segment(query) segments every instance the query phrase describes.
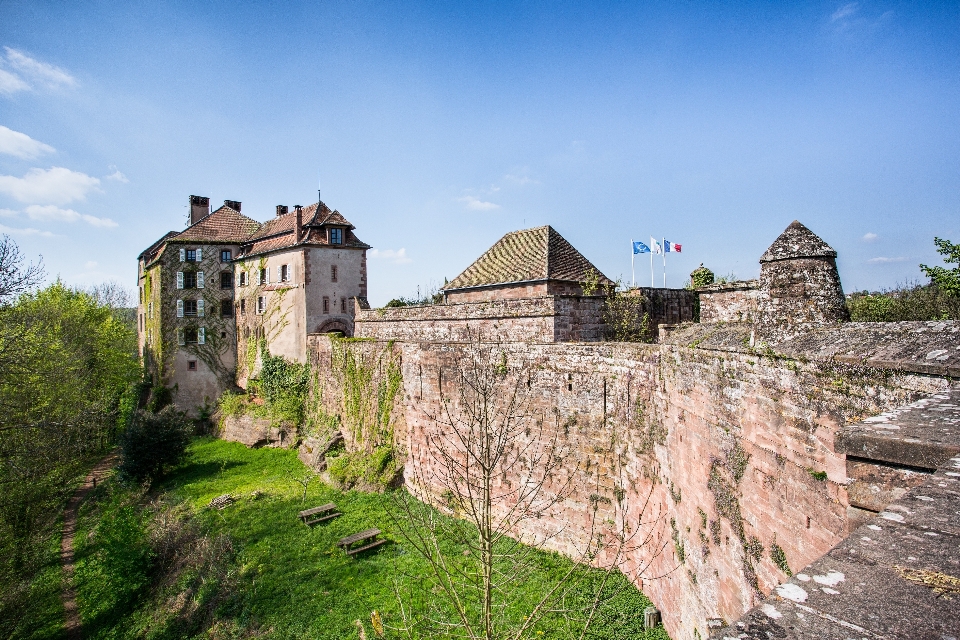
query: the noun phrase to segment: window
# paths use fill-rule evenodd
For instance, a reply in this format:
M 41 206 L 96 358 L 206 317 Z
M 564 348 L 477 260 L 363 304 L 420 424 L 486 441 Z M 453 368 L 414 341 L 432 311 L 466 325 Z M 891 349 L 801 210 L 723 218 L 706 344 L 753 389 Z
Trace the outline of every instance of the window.
M 195 328 L 188 327 L 183 329 L 184 344 L 198 344 L 198 330 L 199 329 Z
M 265 311 L 265 297 L 260 295 L 257 299 L 257 313 L 262 315 Z
M 189 360 L 187 364 L 188 364 L 188 367 L 187 367 L 189 371 L 196 371 L 197 369 L 197 361 L 193 360 Z
M 244 270 L 239 273 L 239 286 L 244 288 L 247 284 L 247 274 Z
M 197 288 L 197 272 L 182 272 L 182 287 L 177 287 L 184 289 L 192 289 Z
M 347 309 L 346 308 L 346 300 L 345 298 L 341 298 L 341 313 L 346 313 Z
M 262 285 L 268 284 L 269 280 L 269 268 L 261 268 L 259 271 L 259 284 Z
M 281 265 L 280 268 L 280 281 L 285 282 L 289 281 L 289 265 Z
M 139 287 L 139 302 L 142 304 L 144 300 L 144 295 L 143 286 Z
M 232 250 L 221 250 L 220 257 L 220 261 L 224 263 L 229 263 L 232 259 Z
M 239 303 L 239 314 L 242 316 L 246 315 L 245 314 L 245 299 L 241 299 Z
M 331 265 L 331 281 L 333 282 L 337 282 L 338 280 L 338 270 L 337 265 Z
M 329 297 L 325 296 L 323 298 L 323 313 L 327 315 L 330 311 L 330 302 Z
M 234 310 L 232 301 L 229 299 L 222 299 L 221 302 L 221 316 L 225 318 L 233 317 Z
M 197 262 L 198 260 L 197 254 L 197 250 L 192 249 L 188 249 L 184 252 L 186 253 L 185 258 L 185 262 Z
M 221 271 L 220 274 L 220 285 L 221 289 L 233 289 L 233 273 L 229 271 Z
M 330 238 L 330 244 L 342 244 L 342 229 L 336 228 L 332 228 L 329 230 Z
M 197 316 L 197 300 L 183 300 L 183 315 L 188 317 L 193 316 Z

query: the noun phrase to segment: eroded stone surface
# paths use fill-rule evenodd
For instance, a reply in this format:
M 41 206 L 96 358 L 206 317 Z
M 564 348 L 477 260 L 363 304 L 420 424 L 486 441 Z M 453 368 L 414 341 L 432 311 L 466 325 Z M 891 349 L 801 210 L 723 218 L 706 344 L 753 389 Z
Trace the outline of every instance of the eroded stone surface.
M 960 453 L 960 389 L 949 389 L 899 408 L 867 419 L 861 422 L 843 427 L 838 434 L 837 449 L 847 455 L 928 469 L 935 469 L 946 463 L 951 456 Z

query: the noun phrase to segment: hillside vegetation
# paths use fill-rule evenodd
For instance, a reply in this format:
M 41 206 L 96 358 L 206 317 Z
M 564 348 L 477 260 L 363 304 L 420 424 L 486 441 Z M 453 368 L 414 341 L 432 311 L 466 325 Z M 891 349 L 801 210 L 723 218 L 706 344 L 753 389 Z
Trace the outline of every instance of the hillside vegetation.
M 198 438 L 189 447 L 185 461 L 152 493 L 116 482 L 103 483 L 82 511 L 78 552 L 77 585 L 80 610 L 87 638 L 353 638 L 398 637 L 389 628 L 398 618 L 396 593 L 430 595 L 431 584 L 425 562 L 402 544 L 390 516 L 390 495 L 336 490 L 318 481 L 307 483 L 306 497 L 301 482 L 306 470 L 291 450 L 249 449 L 239 444 Z M 588 638 L 668 638 L 662 629 L 643 632 L 643 610 L 650 602 L 620 575 L 605 591 L 609 598 Z M 569 561 L 554 553 L 539 553 L 525 583 L 516 586 L 514 609 L 523 612 L 552 578 L 569 568 Z M 391 542 L 368 554 L 350 558 L 335 546 L 339 538 L 370 527 L 380 528 Z M 298 510 L 333 501 L 344 515 L 311 530 L 297 519 Z M 530 637 L 566 639 L 564 615 L 546 618 Z M 213 498 L 229 493 L 237 502 L 221 510 L 207 508 Z M 463 549 L 450 543 L 442 551 L 453 562 L 463 557 Z M 588 581 L 593 570 L 584 569 Z

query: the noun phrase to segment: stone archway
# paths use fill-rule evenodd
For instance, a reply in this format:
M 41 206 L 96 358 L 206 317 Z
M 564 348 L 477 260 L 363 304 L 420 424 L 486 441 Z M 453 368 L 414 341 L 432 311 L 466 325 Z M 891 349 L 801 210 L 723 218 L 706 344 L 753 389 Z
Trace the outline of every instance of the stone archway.
M 345 321 L 338 319 L 331 319 L 320 324 L 315 331 L 315 333 L 330 333 L 339 332 L 345 337 L 352 337 L 352 326 L 347 324 Z

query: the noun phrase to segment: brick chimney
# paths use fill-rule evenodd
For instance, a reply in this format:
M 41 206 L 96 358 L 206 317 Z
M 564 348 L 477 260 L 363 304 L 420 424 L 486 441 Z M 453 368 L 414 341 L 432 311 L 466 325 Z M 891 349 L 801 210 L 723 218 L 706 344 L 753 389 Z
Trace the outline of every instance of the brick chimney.
M 280 217 L 287 214 L 288 212 L 288 207 L 285 205 L 276 205 L 276 217 Z
M 242 211 L 241 210 L 241 201 L 224 200 L 224 205 L 238 212 Z
M 303 209 L 301 205 L 295 205 L 295 213 L 296 217 L 295 226 L 295 241 L 299 243 L 302 233 L 302 211 Z
M 191 195 L 189 198 L 190 212 L 190 225 L 195 224 L 205 217 L 210 214 L 210 209 L 209 198 L 195 195 Z

